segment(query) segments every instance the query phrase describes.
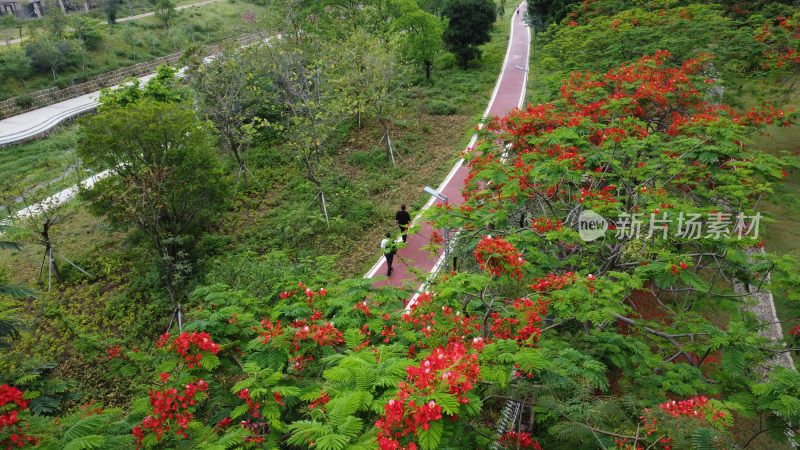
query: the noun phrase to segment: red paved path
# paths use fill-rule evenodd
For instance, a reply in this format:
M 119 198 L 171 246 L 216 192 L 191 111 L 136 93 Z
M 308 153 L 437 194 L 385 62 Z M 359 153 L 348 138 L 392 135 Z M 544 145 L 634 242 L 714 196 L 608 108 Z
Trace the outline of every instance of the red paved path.
M 529 54 L 530 33 L 522 19 L 526 6 L 523 2 L 519 7 L 520 14 L 513 14 L 509 42 L 502 69 L 484 117 L 501 116 L 522 105 L 525 95 Z M 425 278 L 431 273 L 435 274 L 442 259 L 442 254 L 435 255 L 421 247 L 428 245 L 432 230 L 431 226 L 426 222 L 418 224 L 418 216 L 414 218 L 415 231 L 408 236 L 406 246 L 398 251 L 394 259 L 392 277 L 374 282 L 376 287 L 388 284 L 400 287 L 407 286 L 418 292 L 422 287 L 418 275 Z M 461 205 L 464 200 L 461 190 L 469 170 L 462 164 L 464 160 L 459 160 L 437 190 L 447 196 L 451 205 Z M 380 259 L 364 277 L 385 276 L 387 269 L 385 258 L 381 255 Z M 432 198 L 422 209 L 426 209 L 434 203 Z M 473 136 L 469 146 L 473 145 L 477 136 Z

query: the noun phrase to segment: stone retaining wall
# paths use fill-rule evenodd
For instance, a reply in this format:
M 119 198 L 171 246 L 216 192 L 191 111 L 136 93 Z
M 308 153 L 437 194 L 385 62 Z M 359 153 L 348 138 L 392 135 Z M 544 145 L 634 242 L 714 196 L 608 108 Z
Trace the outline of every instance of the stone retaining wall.
M 0 102 L 0 120 L 9 117 L 40 108 L 116 85 L 130 77 L 140 77 L 154 72 L 159 65 L 175 65 L 181 57 L 182 52 L 172 54 L 118 69 L 99 75 L 90 78 L 84 82 L 60 89 L 55 87 L 42 90 L 26 95 L 5 100 Z M 243 45 L 254 42 L 258 36 L 254 34 L 249 34 L 236 39 Z M 215 52 L 218 46 L 211 46 L 211 53 Z

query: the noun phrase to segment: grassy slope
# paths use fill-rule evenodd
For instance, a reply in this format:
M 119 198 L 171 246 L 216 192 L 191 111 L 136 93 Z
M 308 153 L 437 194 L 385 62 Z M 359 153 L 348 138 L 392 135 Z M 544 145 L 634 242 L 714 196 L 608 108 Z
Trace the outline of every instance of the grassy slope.
M 77 138 L 77 127 L 72 125 L 59 128 L 49 137 L 28 143 L 0 148 L 0 192 L 4 193 L 0 199 L 3 205 L 13 210 L 20 210 L 27 204 L 35 203 L 52 194 L 75 184 L 90 175 L 82 169 L 75 153 L 75 146 Z
M 246 11 L 263 12 L 265 7 L 236 0 L 225 0 L 198 8 L 190 8 L 176 12 L 170 28 L 165 30 L 157 18 L 152 16 L 110 26 L 104 28 L 108 33 L 99 48 L 89 52 L 85 72 L 79 67 L 66 69 L 58 73 L 58 83 L 48 74 L 36 74 L 30 77 L 24 85 L 15 79 L 4 80 L 0 98 L 13 97 L 60 84 L 69 85 L 70 80 L 80 80 L 115 69 L 176 52 L 192 43 L 209 43 L 236 36 L 245 33 L 244 22 L 241 17 Z M 125 38 L 127 28 L 131 29 L 135 37 L 133 48 Z M 4 47 L 0 47 L 0 52 L 4 51 Z
M 771 199 L 761 207 L 773 218 L 774 222 L 764 224 L 765 245 L 768 250 L 782 255 L 789 255 L 800 258 L 800 229 L 797 225 L 800 221 L 800 212 L 776 200 Z M 752 144 L 760 150 L 769 153 L 779 155 L 785 152 L 796 157 L 800 157 L 800 126 L 788 127 L 780 127 L 774 126 L 767 129 L 765 133 L 754 136 Z M 782 291 L 773 292 L 778 316 L 782 323 L 784 333 L 788 338 L 788 331 L 795 325 L 800 325 L 800 303 L 788 301 Z M 798 198 L 800 194 L 800 174 L 795 172 L 785 179 L 786 194 Z M 793 98 L 789 100 L 788 108 L 800 108 L 800 94 L 796 92 Z M 747 101 L 743 106 L 751 106 L 754 101 Z

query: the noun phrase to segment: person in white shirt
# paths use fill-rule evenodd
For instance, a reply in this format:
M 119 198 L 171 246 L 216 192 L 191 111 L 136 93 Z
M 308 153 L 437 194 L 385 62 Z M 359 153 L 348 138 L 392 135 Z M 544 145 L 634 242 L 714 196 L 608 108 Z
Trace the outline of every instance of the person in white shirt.
M 393 268 L 392 269 L 393 258 L 396 252 L 396 249 L 394 243 L 391 238 L 391 234 L 386 232 L 385 238 L 381 241 L 380 246 L 384 253 L 387 263 L 388 270 L 387 271 L 387 276 L 391 276 Z

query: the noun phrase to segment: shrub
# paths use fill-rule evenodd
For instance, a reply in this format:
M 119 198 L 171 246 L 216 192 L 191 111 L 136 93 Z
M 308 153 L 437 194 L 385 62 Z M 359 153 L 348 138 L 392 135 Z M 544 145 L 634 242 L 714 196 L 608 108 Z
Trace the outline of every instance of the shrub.
M 425 110 L 428 114 L 435 115 L 454 115 L 457 111 L 457 107 L 449 102 L 444 100 L 430 100 L 425 106 Z
M 16 106 L 20 107 L 21 108 L 27 108 L 33 105 L 33 100 L 31 96 L 27 95 L 23 95 L 16 98 L 15 101 Z
M 52 40 L 43 38 L 28 42 L 25 46 L 25 52 L 30 59 L 34 70 L 40 73 L 46 73 L 50 72 L 55 76 L 58 71 L 64 68 L 78 63 L 82 55 L 82 49 L 79 43 L 73 40 Z
M 88 50 L 93 50 L 98 48 L 102 42 L 104 34 L 100 26 L 100 22 L 84 17 L 76 17 L 72 24 L 72 30 L 69 36 L 81 42 L 84 48 Z

